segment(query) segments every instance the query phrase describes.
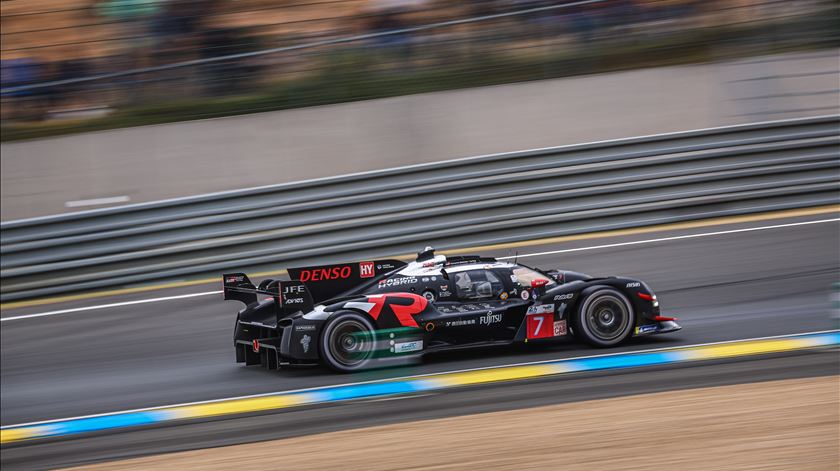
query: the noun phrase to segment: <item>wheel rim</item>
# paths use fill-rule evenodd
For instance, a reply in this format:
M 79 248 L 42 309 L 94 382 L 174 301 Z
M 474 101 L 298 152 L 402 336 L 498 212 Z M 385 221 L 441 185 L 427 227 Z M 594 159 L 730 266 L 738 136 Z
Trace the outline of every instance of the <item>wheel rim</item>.
M 586 313 L 586 321 L 588 329 L 594 336 L 601 340 L 606 341 L 613 340 L 621 336 L 629 323 L 629 316 L 627 307 L 621 299 L 611 295 L 604 295 L 593 301 Z
M 329 349 L 332 357 L 339 363 L 348 367 L 356 366 L 363 362 L 369 357 L 372 350 L 372 339 L 368 328 L 360 322 L 353 320 L 348 320 L 338 323 L 330 333 L 329 344 Z

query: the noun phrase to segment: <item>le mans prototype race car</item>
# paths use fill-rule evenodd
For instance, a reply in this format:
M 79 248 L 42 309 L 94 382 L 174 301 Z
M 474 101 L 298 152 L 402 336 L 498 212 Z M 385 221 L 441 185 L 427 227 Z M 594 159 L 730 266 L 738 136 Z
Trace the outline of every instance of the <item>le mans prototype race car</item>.
M 291 281 L 265 280 L 256 288 L 244 273 L 223 274 L 224 299 L 244 302 L 245 306 L 237 315 L 234 342 L 237 362 L 277 369 L 281 367 L 323 364 L 343 373 L 418 358 L 422 353 L 467 347 L 550 341 L 571 336 L 598 347 L 612 347 L 633 336 L 667 333 L 681 329 L 675 318 L 661 316 L 659 304 L 653 291 L 642 281 L 619 277 L 597 278 L 571 271 L 555 270 L 543 271 L 520 264 L 473 256 L 446 257 L 427 247 L 413 262 L 382 260 L 287 269 Z

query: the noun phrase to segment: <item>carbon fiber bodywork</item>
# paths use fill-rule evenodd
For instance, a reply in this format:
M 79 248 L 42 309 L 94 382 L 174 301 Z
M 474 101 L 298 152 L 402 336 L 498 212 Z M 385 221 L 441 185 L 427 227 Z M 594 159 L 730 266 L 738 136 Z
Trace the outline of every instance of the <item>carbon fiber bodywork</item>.
M 264 280 L 257 289 L 242 273 L 224 275 L 225 299 L 235 299 L 247 304 L 238 314 L 234 338 L 237 361 L 250 365 L 260 364 L 270 369 L 289 366 L 342 363 L 342 352 L 362 348 L 366 359 L 375 359 L 378 365 L 418 360 L 423 353 L 448 349 L 517 343 L 549 342 L 574 337 L 602 347 L 617 345 L 632 336 L 672 332 L 680 329 L 674 318 L 662 316 L 655 293 L 643 281 L 621 277 L 593 277 L 577 272 L 558 270 L 543 271 L 523 265 L 474 256 L 454 257 L 435 256 L 433 250 L 427 249 L 409 264 L 394 260 L 366 261 L 336 265 L 288 269 L 293 281 Z M 257 300 L 260 294 L 268 295 L 267 299 Z

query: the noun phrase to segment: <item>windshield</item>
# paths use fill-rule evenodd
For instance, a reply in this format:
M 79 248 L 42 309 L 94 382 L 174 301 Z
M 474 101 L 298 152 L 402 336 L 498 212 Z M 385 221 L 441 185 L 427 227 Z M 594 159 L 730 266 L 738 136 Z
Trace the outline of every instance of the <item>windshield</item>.
M 511 271 L 513 272 L 512 281 L 526 287 L 531 286 L 532 280 L 547 280 L 546 287 L 550 287 L 556 285 L 555 281 L 547 276 L 527 267 L 517 266 Z

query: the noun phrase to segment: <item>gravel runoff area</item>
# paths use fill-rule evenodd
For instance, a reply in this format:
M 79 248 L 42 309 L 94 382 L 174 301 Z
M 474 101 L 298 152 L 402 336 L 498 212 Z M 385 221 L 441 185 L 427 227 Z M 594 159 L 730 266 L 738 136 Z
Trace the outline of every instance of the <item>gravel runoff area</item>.
M 704 470 L 719 469 L 837 470 L 840 465 L 840 375 L 676 391 L 389 425 L 247 444 L 168 454 L 74 468 L 94 470 L 182 469 L 268 469 L 280 466 L 285 469 L 402 470 L 543 469 L 641 470 L 658 469 Z

